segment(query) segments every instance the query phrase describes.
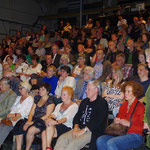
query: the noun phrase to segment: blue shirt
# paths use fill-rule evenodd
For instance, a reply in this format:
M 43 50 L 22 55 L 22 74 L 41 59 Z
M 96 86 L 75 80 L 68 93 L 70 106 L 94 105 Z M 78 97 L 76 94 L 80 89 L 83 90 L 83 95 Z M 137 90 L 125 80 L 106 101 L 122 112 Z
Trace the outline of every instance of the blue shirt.
M 42 82 L 43 82 L 47 83 L 51 85 L 51 90 L 50 92 L 53 96 L 55 94 L 55 90 L 57 86 L 57 83 L 59 79 L 55 76 L 50 77 L 52 78 L 44 77 Z

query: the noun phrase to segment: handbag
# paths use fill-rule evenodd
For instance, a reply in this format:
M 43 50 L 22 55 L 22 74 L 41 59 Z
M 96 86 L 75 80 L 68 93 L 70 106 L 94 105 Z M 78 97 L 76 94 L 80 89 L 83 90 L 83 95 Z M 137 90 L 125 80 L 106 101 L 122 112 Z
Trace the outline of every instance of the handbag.
M 12 122 L 7 118 L 3 119 L 2 118 L 1 123 L 3 123 L 4 125 L 11 126 L 12 124 Z
M 117 136 L 125 135 L 126 134 L 128 130 L 131 126 L 132 125 L 131 120 L 135 111 L 136 108 L 139 102 L 139 100 L 136 104 L 132 113 L 129 120 L 130 124 L 130 127 L 125 126 L 121 124 L 117 123 L 112 123 L 106 128 L 105 133 L 106 135 Z

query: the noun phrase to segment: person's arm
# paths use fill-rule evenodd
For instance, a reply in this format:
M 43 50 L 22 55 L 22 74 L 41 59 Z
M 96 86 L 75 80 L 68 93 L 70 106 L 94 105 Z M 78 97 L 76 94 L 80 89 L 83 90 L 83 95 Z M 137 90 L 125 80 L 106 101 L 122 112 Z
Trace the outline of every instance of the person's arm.
M 91 48 L 86 48 L 84 51 L 88 53 L 90 53 L 94 50 Z
M 113 95 L 107 94 L 103 94 L 103 97 L 106 97 L 118 99 L 123 99 L 124 97 L 124 93 L 123 95 L 122 91 L 120 95 Z
M 35 112 L 36 104 L 34 103 L 30 111 L 28 118 L 28 122 L 32 123 L 30 122 L 32 122 L 32 118 L 33 118 Z
M 46 111 L 46 115 L 42 116 L 41 119 L 44 120 L 49 117 L 52 113 L 54 109 L 55 105 L 54 104 L 50 104 L 49 106 L 48 104 Z

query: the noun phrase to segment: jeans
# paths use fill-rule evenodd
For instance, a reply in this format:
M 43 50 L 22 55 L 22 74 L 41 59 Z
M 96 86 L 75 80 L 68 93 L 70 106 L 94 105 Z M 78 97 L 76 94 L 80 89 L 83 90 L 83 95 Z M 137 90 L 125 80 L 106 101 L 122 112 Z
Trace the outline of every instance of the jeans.
M 116 136 L 116 137 L 108 135 L 104 135 L 98 138 L 96 142 L 97 148 L 99 150 L 127 150 L 132 148 L 136 148 L 140 147 L 143 141 L 143 136 L 139 134 L 133 133 L 128 133 L 128 134 L 121 136 Z

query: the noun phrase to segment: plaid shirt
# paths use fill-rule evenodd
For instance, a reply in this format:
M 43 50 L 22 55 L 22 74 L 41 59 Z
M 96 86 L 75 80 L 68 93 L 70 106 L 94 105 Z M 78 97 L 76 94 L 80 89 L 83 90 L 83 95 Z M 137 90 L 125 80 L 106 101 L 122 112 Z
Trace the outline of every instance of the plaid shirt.
M 132 76 L 133 75 L 133 71 L 132 64 L 124 64 L 122 67 L 122 72 L 123 70 L 124 79 L 123 77 L 124 80 Z

